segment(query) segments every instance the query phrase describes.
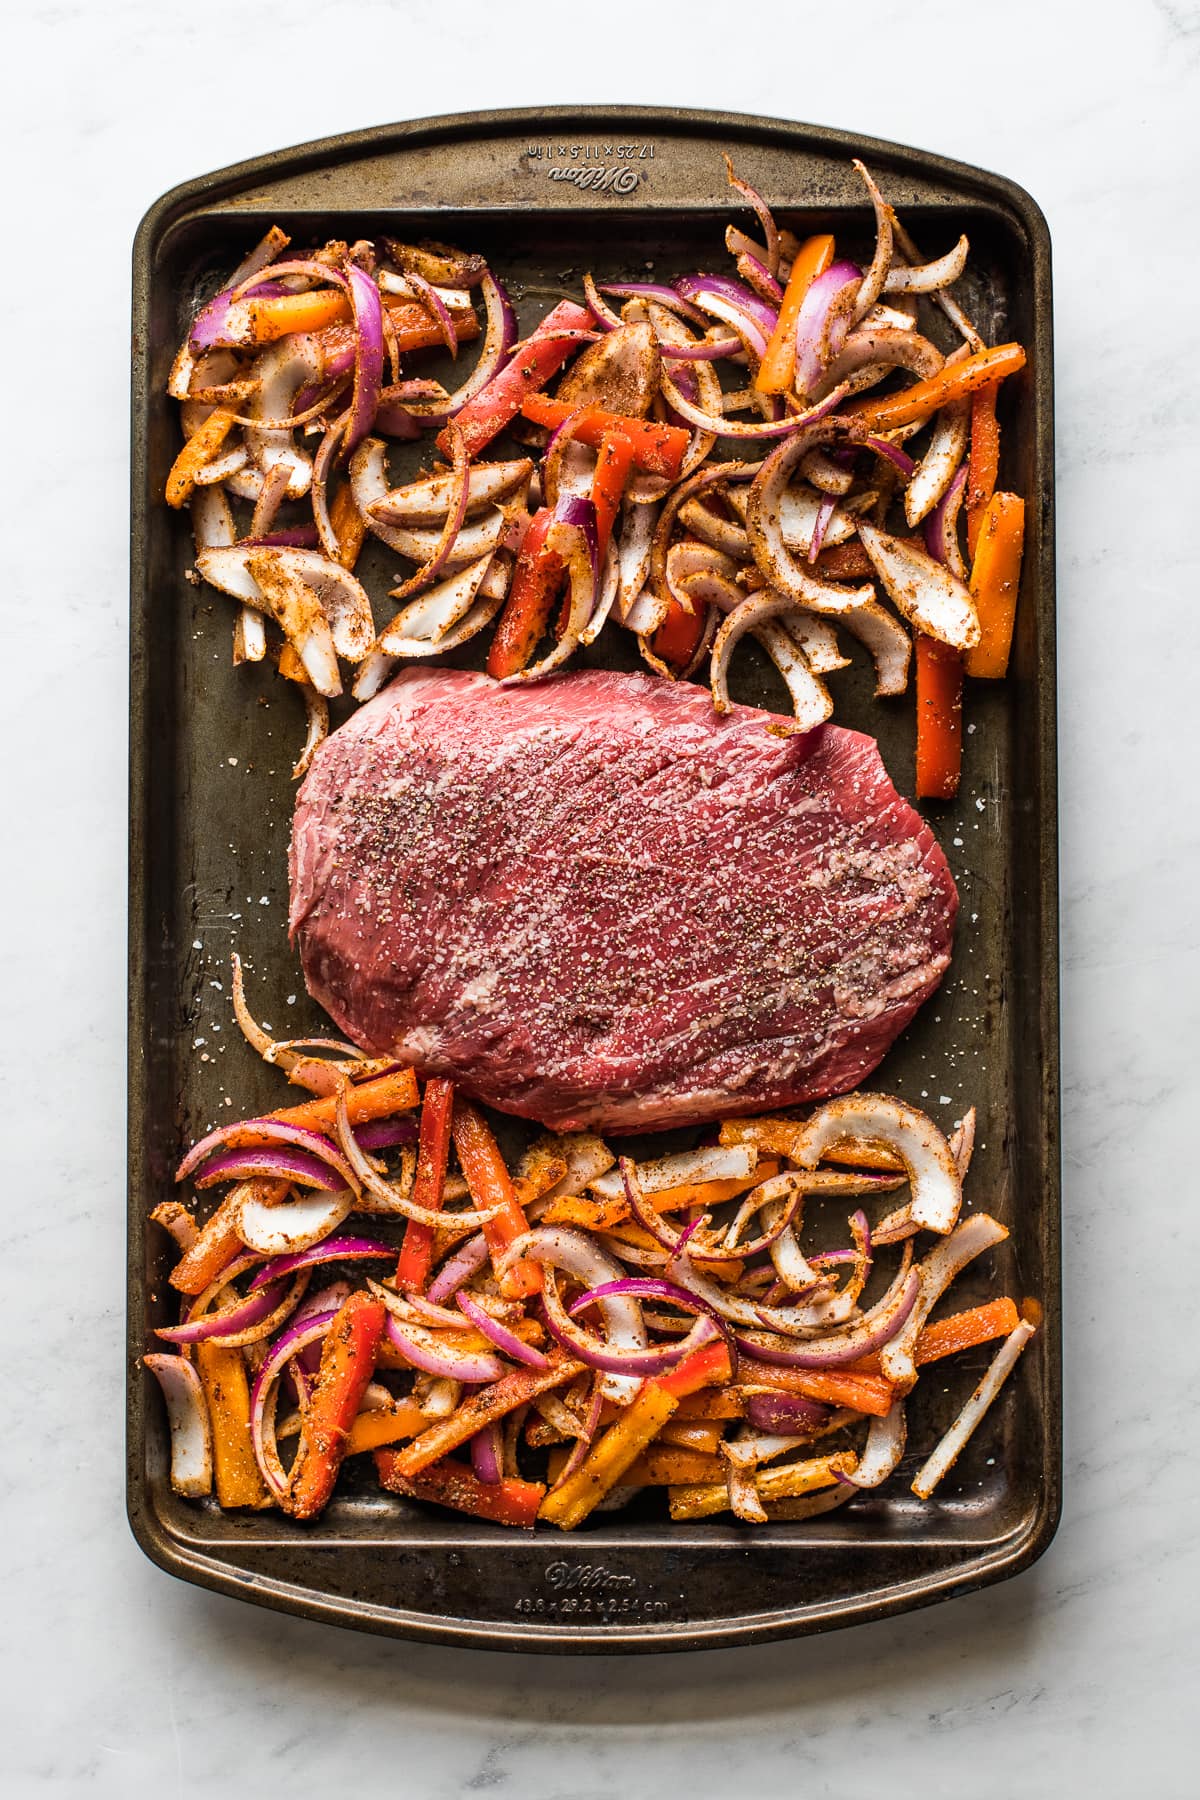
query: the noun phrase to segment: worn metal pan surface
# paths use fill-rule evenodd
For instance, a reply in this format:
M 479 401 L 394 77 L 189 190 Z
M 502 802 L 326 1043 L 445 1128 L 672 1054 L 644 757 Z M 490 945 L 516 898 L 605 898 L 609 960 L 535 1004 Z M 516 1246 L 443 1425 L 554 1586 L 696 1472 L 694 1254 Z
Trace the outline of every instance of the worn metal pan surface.
M 649 109 L 594 108 L 495 113 L 402 124 L 293 149 L 191 182 L 160 199 L 141 225 L 135 252 L 133 380 L 128 1503 L 135 1536 L 154 1561 L 182 1578 L 274 1607 L 379 1632 L 492 1648 L 611 1651 L 705 1647 L 830 1628 L 919 1606 L 1024 1569 L 1050 1542 L 1060 1508 L 1058 1057 L 1051 297 L 1049 235 L 1035 202 L 1010 182 L 927 154 L 823 129 L 742 116 Z M 964 298 L 987 338 L 1022 340 L 1030 363 L 1004 393 L 1004 484 L 1027 495 L 1029 526 L 1012 677 L 972 690 L 961 798 L 929 810 L 961 889 L 962 919 L 951 976 L 883 1064 L 877 1083 L 929 1107 L 947 1126 L 972 1101 L 980 1110 L 980 1147 L 968 1192 L 1011 1225 L 1011 1241 L 964 1279 L 964 1304 L 1000 1289 L 1044 1300 L 1048 1324 L 934 1504 L 917 1504 L 901 1476 L 876 1497 L 807 1524 L 673 1526 L 647 1508 L 596 1519 L 579 1534 L 520 1536 L 380 1494 L 369 1471 L 350 1476 L 320 1523 L 304 1528 L 276 1515 L 230 1515 L 171 1494 L 162 1405 L 139 1363 L 150 1327 L 166 1318 L 168 1247 L 145 1224 L 148 1208 L 168 1194 L 179 1146 L 234 1106 L 278 1104 L 278 1079 L 231 1038 L 227 958 L 235 946 L 253 961 L 259 1010 L 289 1036 L 316 1025 L 284 934 L 291 761 L 304 731 L 297 701 L 263 668 L 229 666 L 230 605 L 186 580 L 192 552 L 186 521 L 159 502 L 179 429 L 163 383 L 193 305 L 274 221 L 299 244 L 385 232 L 450 240 L 488 253 L 529 321 L 588 268 L 614 279 L 714 265 L 731 210 L 722 151 L 797 230 L 832 229 L 851 254 L 870 244 L 870 216 L 849 159 L 861 154 L 922 245 L 941 251 L 965 229 L 973 249 Z M 837 718 L 876 735 L 897 785 L 911 793 L 912 701 L 876 702 L 860 661 L 837 679 Z M 914 1456 L 953 1416 L 987 1358 L 983 1351 L 917 1389 L 909 1419 Z M 738 699 L 784 709 L 769 667 L 747 652 Z M 596 659 L 619 658 L 606 636 Z

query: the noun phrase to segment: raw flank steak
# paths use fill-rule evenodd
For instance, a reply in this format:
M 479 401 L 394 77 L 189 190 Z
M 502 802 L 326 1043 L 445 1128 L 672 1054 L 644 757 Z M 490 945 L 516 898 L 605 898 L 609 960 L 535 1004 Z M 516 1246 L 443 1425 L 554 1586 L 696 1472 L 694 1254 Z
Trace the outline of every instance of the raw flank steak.
M 813 1099 L 851 1089 L 870 1073 L 946 970 L 958 905 L 950 870 L 929 828 L 892 787 L 873 738 L 832 725 L 790 738 L 768 731 L 770 715 L 744 706 L 718 717 L 706 689 L 635 674 L 584 670 L 535 684 L 502 686 L 477 673 L 420 668 L 405 671 L 321 746 L 298 796 L 292 834 L 290 923 L 310 992 L 358 1045 L 453 1079 L 487 1103 L 560 1129 L 627 1131 L 661 1128 Z

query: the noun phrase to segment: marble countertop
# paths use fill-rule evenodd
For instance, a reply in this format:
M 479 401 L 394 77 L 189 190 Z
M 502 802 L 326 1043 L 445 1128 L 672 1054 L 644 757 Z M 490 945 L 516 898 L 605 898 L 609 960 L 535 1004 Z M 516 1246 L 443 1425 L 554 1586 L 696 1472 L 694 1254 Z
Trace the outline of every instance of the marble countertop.
M 0 898 L 6 1014 L 0 1065 L 10 1183 L 3 1215 L 6 1436 L 0 1497 L 3 1787 L 14 1796 L 286 1794 L 354 1778 L 431 1800 L 481 1793 L 545 1800 L 752 1792 L 764 1800 L 896 1782 L 898 1792 L 943 1795 L 1194 1795 L 1196 1356 L 1180 1332 L 1194 1280 L 1197 1217 L 1186 1175 L 1195 1119 L 1197 813 L 1182 791 L 1194 728 L 1195 555 L 1187 555 L 1200 375 L 1189 341 L 1200 89 L 1200 11 L 1192 0 L 1118 0 L 1099 20 L 1039 1 L 928 0 L 919 8 L 862 0 L 851 17 L 765 0 L 745 15 L 701 0 L 679 15 L 613 0 L 586 40 L 571 41 L 566 15 L 534 25 L 480 1 L 263 5 L 30 0 L 8 29 L 6 489 L 10 567 L 3 591 L 10 862 Z M 255 1610 L 171 1581 L 141 1557 L 123 1522 L 122 1401 L 128 261 L 136 221 L 158 193 L 210 166 L 409 113 L 609 99 L 735 108 L 859 129 L 1003 171 L 1031 190 L 1048 215 L 1056 253 L 1065 1123 L 1066 1512 L 1056 1543 L 1035 1569 L 1004 1586 L 905 1618 L 810 1641 L 655 1660 L 506 1658 L 378 1641 Z M 41 1324 L 66 1303 L 69 1338 Z M 29 650 L 53 618 L 56 648 Z

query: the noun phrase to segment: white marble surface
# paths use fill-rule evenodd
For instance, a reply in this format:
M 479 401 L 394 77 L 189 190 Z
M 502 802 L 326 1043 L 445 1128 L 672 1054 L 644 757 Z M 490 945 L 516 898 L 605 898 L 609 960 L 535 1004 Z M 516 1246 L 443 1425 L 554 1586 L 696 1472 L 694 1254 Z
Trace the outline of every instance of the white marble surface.
M 1183 547 L 1194 498 L 1200 381 L 1193 347 L 1200 14 L 1192 0 L 1136 0 L 1090 9 L 1023 0 L 856 5 L 657 8 L 608 0 L 585 38 L 570 31 L 579 9 L 504 8 L 474 0 L 396 4 L 30 0 L 7 30 L 4 486 L 9 564 L 3 592 L 7 812 L 0 1082 L 6 1132 L 3 1479 L 0 1483 L 0 1787 L 16 1796 L 336 1792 L 340 1776 L 432 1800 L 479 1792 L 534 1800 L 754 1793 L 762 1800 L 865 1789 L 926 1796 L 1194 1794 L 1197 1567 L 1194 1134 L 1199 856 L 1194 798 L 1196 561 Z M 1040 199 L 1055 239 L 1058 349 L 1066 1151 L 1067 1506 L 1059 1539 L 1040 1566 L 1007 1586 L 912 1617 L 799 1644 L 649 1661 L 509 1659 L 379 1642 L 264 1613 L 172 1582 L 144 1561 L 123 1524 L 121 1467 L 128 247 L 139 216 L 158 192 L 201 170 L 299 140 L 407 115 L 506 104 L 615 99 L 722 106 L 859 128 L 1008 172 Z

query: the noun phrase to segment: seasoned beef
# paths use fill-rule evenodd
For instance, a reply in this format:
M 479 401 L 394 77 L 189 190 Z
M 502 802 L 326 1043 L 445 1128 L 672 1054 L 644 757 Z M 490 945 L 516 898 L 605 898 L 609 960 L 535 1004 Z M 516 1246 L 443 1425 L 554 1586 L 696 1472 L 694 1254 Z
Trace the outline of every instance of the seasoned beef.
M 946 860 L 927 826 L 891 786 L 873 738 L 829 724 L 803 736 L 773 736 L 763 712 L 739 706 L 720 718 L 705 689 L 646 676 L 590 671 L 508 688 L 466 671 L 418 668 L 406 671 L 321 746 L 298 796 L 292 837 L 290 922 L 310 992 L 357 1045 L 450 1077 L 487 1103 L 560 1129 L 651 1130 L 845 1092 L 867 1076 L 940 979 L 948 962 L 958 900 Z

